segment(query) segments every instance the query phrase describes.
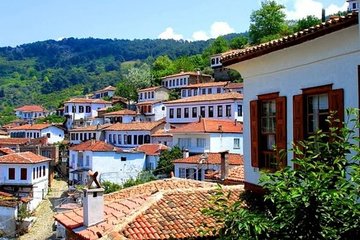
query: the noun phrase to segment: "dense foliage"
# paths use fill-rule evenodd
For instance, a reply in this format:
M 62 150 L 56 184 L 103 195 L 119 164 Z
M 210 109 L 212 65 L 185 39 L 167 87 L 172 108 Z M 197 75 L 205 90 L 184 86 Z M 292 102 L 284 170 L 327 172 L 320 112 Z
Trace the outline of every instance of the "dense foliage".
M 176 159 L 182 158 L 183 154 L 182 155 L 182 151 L 177 145 L 169 150 L 165 150 L 161 153 L 158 165 L 154 172 L 155 175 L 162 174 L 170 175 L 171 172 L 174 171 L 174 165 L 172 161 Z
M 360 156 L 359 139 L 357 135 L 360 128 L 358 110 L 352 110 L 347 112 L 356 116 L 348 126 L 340 129 L 331 124 L 329 132 L 319 131 L 314 135 L 294 146 L 295 157 L 293 161 L 298 167 L 294 169 L 287 167 L 274 173 L 263 172 L 260 183 L 267 192 L 263 201 L 247 201 L 243 199 L 231 207 L 224 204 L 227 198 L 220 190 L 213 200 L 213 207 L 204 211 L 206 213 L 225 223 L 224 228 L 220 230 L 221 237 L 225 239 L 350 239 L 360 239 Z

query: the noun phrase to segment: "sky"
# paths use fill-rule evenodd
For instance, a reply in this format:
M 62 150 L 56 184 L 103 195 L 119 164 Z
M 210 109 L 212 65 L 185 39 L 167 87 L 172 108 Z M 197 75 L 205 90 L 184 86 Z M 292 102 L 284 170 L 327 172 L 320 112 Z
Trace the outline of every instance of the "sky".
M 70 37 L 81 38 L 91 37 L 96 38 L 129 39 L 161 38 L 166 39 L 203 40 L 234 32 L 243 32 L 249 29 L 251 12 L 260 8 L 261 0 L 0 0 L 0 46 L 15 46 L 26 43 L 51 39 L 59 40 Z M 321 16 L 321 9 L 325 8 L 327 14 L 334 13 L 347 8 L 346 0 L 276 0 L 286 7 L 287 19 L 299 19 L 308 15 Z

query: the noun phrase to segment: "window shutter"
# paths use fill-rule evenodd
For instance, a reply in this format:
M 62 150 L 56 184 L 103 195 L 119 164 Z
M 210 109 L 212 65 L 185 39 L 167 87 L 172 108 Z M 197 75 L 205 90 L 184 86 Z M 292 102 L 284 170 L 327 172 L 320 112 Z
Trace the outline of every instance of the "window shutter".
M 340 128 L 343 126 L 344 116 L 344 90 L 342 89 L 337 89 L 329 92 L 329 107 L 330 111 L 336 111 L 334 118 L 340 120 L 340 121 L 338 124 L 337 121 L 334 125 Z
M 259 167 L 259 102 L 258 100 L 254 100 L 250 102 L 250 118 L 251 138 L 251 166 L 254 167 Z
M 286 152 L 282 153 L 281 154 L 281 150 L 286 150 L 287 148 L 287 133 L 286 128 L 287 130 L 286 121 L 286 97 L 280 97 L 276 98 L 276 141 L 277 153 L 276 153 L 278 161 L 280 165 L 280 167 L 283 167 L 287 165 L 286 160 Z
M 295 145 L 300 141 L 304 140 L 304 99 L 303 95 L 297 95 L 293 96 L 293 141 Z M 294 163 L 294 168 L 297 169 L 299 165 L 295 164 Z M 295 155 L 294 158 L 296 157 Z

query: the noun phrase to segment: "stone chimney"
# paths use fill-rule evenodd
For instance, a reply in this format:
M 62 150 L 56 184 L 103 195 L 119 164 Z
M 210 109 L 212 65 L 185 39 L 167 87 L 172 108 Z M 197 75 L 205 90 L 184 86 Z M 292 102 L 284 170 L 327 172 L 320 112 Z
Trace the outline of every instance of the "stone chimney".
M 223 151 L 225 152 L 220 152 L 221 160 L 221 179 L 222 181 L 226 179 L 228 177 L 229 165 L 228 157 L 229 155 L 229 151 Z
M 189 150 L 188 149 L 184 149 L 183 152 L 183 158 L 188 158 L 189 156 Z
M 98 223 L 104 220 L 104 189 L 102 188 L 93 188 L 87 189 L 87 188 L 83 190 L 84 197 L 83 195 L 83 218 L 84 226 L 88 227 Z

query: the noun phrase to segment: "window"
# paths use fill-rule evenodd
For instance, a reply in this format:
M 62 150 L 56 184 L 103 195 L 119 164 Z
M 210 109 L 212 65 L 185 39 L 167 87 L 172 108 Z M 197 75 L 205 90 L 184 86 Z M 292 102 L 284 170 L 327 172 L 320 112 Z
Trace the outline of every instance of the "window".
M 68 113 L 69 111 L 69 106 L 65 106 L 65 113 Z
M 161 110 L 162 108 L 162 111 L 165 111 L 165 106 L 162 106 Z
M 200 109 L 200 115 L 201 117 L 205 117 L 205 106 L 201 106 Z
M 83 113 L 84 111 L 84 106 L 79 106 L 79 113 Z
M 72 106 L 72 113 L 75 113 L 76 111 L 76 106 Z
M 90 113 L 91 111 L 91 107 L 89 106 L 84 107 L 86 108 L 86 113 Z
M 75 133 L 71 133 L 71 140 L 75 140 Z
M 186 97 L 186 90 L 184 88 L 182 91 L 182 97 Z
M 90 156 L 86 156 L 85 166 L 86 164 L 86 166 L 90 166 Z
M 138 139 L 137 135 L 134 135 L 133 138 L 134 145 L 137 145 L 138 141 Z
M 240 104 L 238 104 L 237 109 L 237 113 L 240 118 L 242 115 L 242 105 Z
M 221 88 L 217 88 L 217 93 L 221 93 Z
M 189 179 L 196 179 L 196 170 L 193 168 L 188 168 L 190 169 L 186 169 L 186 178 Z
M 180 81 L 180 85 L 183 85 L 183 79 L 181 77 Z
M 217 108 L 217 116 L 219 117 L 223 117 L 223 106 L 222 105 L 218 105 Z
M 46 174 L 46 169 L 44 165 L 43 167 L 43 176 L 47 175 Z
M 191 139 L 189 138 L 179 138 L 178 140 L 178 144 L 180 148 L 185 149 L 187 149 L 191 147 Z
M 212 88 L 208 88 L 208 94 L 212 94 Z
M 209 106 L 208 109 L 208 117 L 210 118 L 214 116 L 214 107 L 213 106 Z
M 226 117 L 231 117 L 231 105 L 226 105 Z
M 121 157 L 121 161 L 126 161 L 128 159 L 125 157 Z
M 154 98 L 154 92 L 151 92 L 151 97 Z
M 138 144 L 141 145 L 143 144 L 144 140 L 144 139 L 143 135 L 139 135 L 138 138 Z
M 27 180 L 27 168 L 21 168 L 21 178 L 19 179 L 23 180 Z
M 320 94 L 318 95 L 311 95 L 306 97 L 307 104 L 306 105 L 306 135 L 308 136 L 315 133 L 316 131 L 320 129 L 324 131 L 328 131 L 329 126 L 326 120 L 329 115 L 329 111 L 328 94 Z
M 127 145 L 127 136 L 128 135 L 124 134 L 124 145 Z
M 260 122 L 260 137 L 261 141 L 260 145 L 261 149 L 261 158 L 264 159 L 264 167 L 270 167 L 271 169 L 271 165 L 275 160 L 275 155 L 273 149 L 276 143 L 275 138 L 276 140 L 276 104 L 275 100 L 261 101 Z
M 11 180 L 15 180 L 15 168 L 9 168 L 8 171 L 8 179 Z
M 189 97 L 192 96 L 192 90 L 190 88 L 188 91 L 188 95 Z
M 36 170 L 37 169 L 33 168 L 33 179 L 37 178 L 36 177 Z
M 352 3 L 352 9 L 355 10 L 357 6 L 356 7 L 357 4 L 356 3 Z
M 240 139 L 238 138 L 234 138 L 234 144 L 233 148 L 236 149 L 240 149 Z
M 150 135 L 145 135 L 144 138 L 144 143 L 147 144 L 145 143 L 150 143 Z
M 172 118 L 170 119 L 174 118 L 174 110 L 175 109 L 171 108 L 169 110 L 169 118 Z
M 113 143 L 116 144 L 116 134 L 113 134 Z
M 165 81 L 165 87 L 168 87 L 168 81 Z
M 206 89 L 204 87 L 202 90 L 202 95 L 205 95 L 206 93 Z
M 132 135 L 127 135 L 127 144 L 132 145 Z
M 192 118 L 197 118 L 197 107 L 193 107 L 192 110 Z
M 169 83 L 169 87 L 173 86 L 172 85 L 172 81 L 170 79 Z
M 179 79 L 176 79 L 176 84 L 178 87 L 179 83 Z
M 197 145 L 195 145 L 199 148 L 204 148 L 205 146 L 206 139 L 204 138 L 198 138 L 196 139 L 197 141 Z
M 112 134 L 110 134 L 109 133 L 108 138 L 109 143 L 112 143 Z
M 198 90 L 196 89 L 194 89 L 194 96 L 197 96 L 198 94 Z
M 186 178 L 186 169 L 184 168 L 179 168 L 179 178 Z
M 143 97 L 143 93 L 140 93 L 139 98 L 140 99 L 144 98 Z
M 181 108 L 177 108 L 177 118 L 181 118 Z
M 48 133 L 46 134 L 47 138 L 51 138 L 51 133 Z M 35 135 L 35 134 L 34 134 Z M 35 137 L 35 136 L 34 136 Z
M 184 78 L 184 85 L 187 85 L 187 78 Z
M 189 118 L 189 108 L 184 108 L 184 118 Z

